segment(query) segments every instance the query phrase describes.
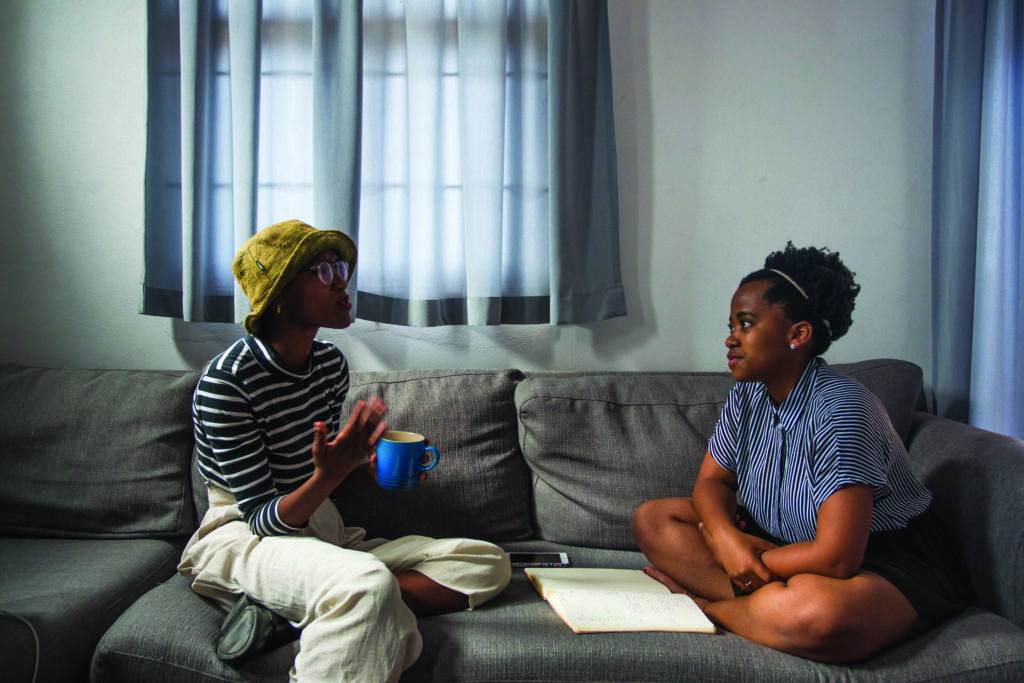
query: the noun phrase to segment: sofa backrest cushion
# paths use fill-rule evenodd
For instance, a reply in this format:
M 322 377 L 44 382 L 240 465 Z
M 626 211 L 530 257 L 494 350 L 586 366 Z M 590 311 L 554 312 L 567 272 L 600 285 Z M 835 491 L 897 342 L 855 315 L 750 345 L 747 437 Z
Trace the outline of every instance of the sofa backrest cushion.
M 529 376 L 516 390 L 520 445 L 534 476 L 534 510 L 539 538 L 555 542 L 610 548 L 634 548 L 630 527 L 633 510 L 643 501 L 659 497 L 689 495 L 706 447 L 706 439 L 732 382 L 728 377 L 708 374 L 598 374 L 575 377 Z
M 190 406 L 197 375 L 184 372 L 58 369 L 32 368 L 4 365 L 0 366 L 0 533 L 17 535 L 103 538 L 170 537 L 191 534 L 195 521 L 190 495 L 189 472 L 193 443 Z
M 923 374 L 920 367 L 910 362 L 893 359 L 876 359 L 844 364 L 836 364 L 832 366 L 837 371 L 858 381 L 875 394 L 882 402 L 896 431 L 906 445 L 909 440 L 915 415 L 923 390 Z
M 411 533 L 439 537 L 468 537 L 501 541 L 532 537 L 529 474 L 516 441 L 515 386 L 522 376 L 518 371 L 415 370 L 353 373 L 344 415 L 348 415 L 354 401 L 380 395 L 389 408 L 386 418 L 392 429 L 419 432 L 442 452 L 441 462 L 415 492 L 393 492 L 376 487 L 367 477 L 355 474 L 343 484 L 334 498 L 347 525 L 364 527 L 370 536 L 393 538 Z
M 690 495 L 711 434 L 733 380 L 726 373 L 531 373 L 515 390 L 520 445 L 533 474 L 534 517 L 539 537 L 554 542 L 613 548 L 635 548 L 631 531 L 632 512 L 644 501 L 661 497 Z M 908 362 L 886 360 L 834 365 L 835 369 L 857 379 L 880 396 L 898 432 L 906 438 L 921 386 L 921 370 Z

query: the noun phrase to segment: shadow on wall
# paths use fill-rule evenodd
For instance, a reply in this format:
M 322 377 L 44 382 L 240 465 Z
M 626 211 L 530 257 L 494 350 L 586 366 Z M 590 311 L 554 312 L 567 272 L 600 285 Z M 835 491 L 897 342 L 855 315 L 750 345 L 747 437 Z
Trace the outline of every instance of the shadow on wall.
M 554 360 L 554 349 L 562 335 L 562 328 L 544 325 L 470 326 L 444 326 L 424 328 L 405 327 L 364 321 L 359 321 L 354 327 L 332 340 L 347 353 L 351 349 L 353 358 L 359 358 L 361 366 L 379 368 L 437 367 L 442 368 L 488 367 L 493 368 L 520 367 L 549 367 Z
M 27 227 L 51 225 L 51 206 L 37 200 L 39 193 L 37 185 L 48 180 L 46 169 L 41 167 L 40 154 L 32 146 L 39 134 L 34 131 L 30 107 L 35 103 L 32 97 L 33 85 L 30 81 L 29 70 L 36 65 L 31 56 L 34 51 L 30 43 L 31 36 L 26 9 L 18 3 L 4 1 L 0 6 L 0 26 L 4 27 L 0 46 L 0 89 L 4 94 L 0 107 L 0 157 L 5 161 L 0 167 L 0 203 L 6 219 L 13 219 L 13 223 L 6 223 L 3 232 L 3 248 L 0 252 L 0 263 L 13 266 L 50 261 L 59 257 L 59 247 L 46 231 Z
M 188 322 L 178 319 L 171 319 L 172 336 L 177 351 L 188 367 L 194 369 L 200 368 L 208 361 L 225 350 L 243 334 L 241 325 L 224 323 L 202 323 Z

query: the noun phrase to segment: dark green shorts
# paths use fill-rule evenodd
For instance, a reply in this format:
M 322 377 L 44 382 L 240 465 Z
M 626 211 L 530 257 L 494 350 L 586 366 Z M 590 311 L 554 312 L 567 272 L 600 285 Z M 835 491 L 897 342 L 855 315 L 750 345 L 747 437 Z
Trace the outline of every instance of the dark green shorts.
M 940 519 L 929 509 L 909 522 L 908 526 L 899 530 L 876 532 L 870 535 L 861 569 L 881 576 L 903 593 L 926 625 L 933 625 L 954 615 L 970 604 L 973 596 L 965 568 L 944 530 Z M 780 546 L 788 544 L 768 534 L 753 521 L 744 507 L 738 507 L 738 513 L 746 525 L 744 531 Z

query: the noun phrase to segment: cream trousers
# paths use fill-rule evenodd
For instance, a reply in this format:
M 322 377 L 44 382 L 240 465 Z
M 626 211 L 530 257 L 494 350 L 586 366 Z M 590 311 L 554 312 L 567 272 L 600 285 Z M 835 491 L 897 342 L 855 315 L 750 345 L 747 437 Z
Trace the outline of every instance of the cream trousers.
M 260 537 L 251 533 L 230 493 L 209 485 L 210 508 L 184 550 L 178 571 L 193 577 L 192 590 L 229 607 L 243 592 L 301 627 L 299 651 L 290 674 L 292 681 L 393 681 L 420 656 L 422 644 L 415 617 L 402 600 L 395 573 L 414 569 L 441 585 L 467 595 L 470 610 L 500 593 L 509 582 L 511 571 L 507 554 L 494 544 L 470 539 L 435 539 L 411 535 L 394 540 L 366 539 L 362 528 L 345 527 L 336 506 L 328 499 L 316 510 L 301 535 Z

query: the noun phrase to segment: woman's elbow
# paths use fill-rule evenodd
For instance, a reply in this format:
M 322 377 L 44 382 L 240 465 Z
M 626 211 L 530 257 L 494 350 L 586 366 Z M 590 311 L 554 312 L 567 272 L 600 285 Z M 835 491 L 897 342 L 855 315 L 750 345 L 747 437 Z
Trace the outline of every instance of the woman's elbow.
M 828 568 L 828 575 L 833 578 L 846 580 L 853 577 L 860 571 L 864 558 L 836 557 L 830 562 Z

